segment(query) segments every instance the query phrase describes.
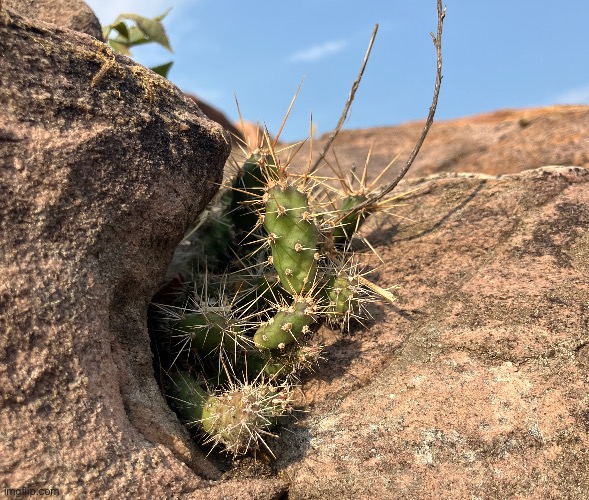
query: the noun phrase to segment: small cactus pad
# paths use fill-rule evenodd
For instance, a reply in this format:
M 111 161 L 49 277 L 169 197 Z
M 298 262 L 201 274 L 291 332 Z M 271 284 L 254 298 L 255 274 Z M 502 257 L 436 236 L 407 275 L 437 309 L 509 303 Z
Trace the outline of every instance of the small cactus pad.
M 188 372 L 180 371 L 176 371 L 171 375 L 171 379 L 167 383 L 167 394 L 171 400 L 172 404 L 176 409 L 181 419 L 189 425 L 200 425 L 202 418 L 203 410 L 210 396 L 202 389 L 200 385 Z
M 296 302 L 287 309 L 280 311 L 269 321 L 258 328 L 254 336 L 254 342 L 257 347 L 261 349 L 283 349 L 290 344 L 298 340 L 303 334 L 307 333 L 309 326 L 314 320 L 312 315 L 314 308 L 312 303 L 307 300 L 302 300 Z
M 253 205 L 260 200 L 263 195 L 267 182 L 267 177 L 271 175 L 276 169 L 275 162 L 271 154 L 263 154 L 259 152 L 255 152 L 244 163 L 232 185 L 233 191 L 230 214 L 233 221 L 239 237 L 242 238 L 252 234 L 258 223 L 259 217 Z
M 277 184 L 267 190 L 267 199 L 265 211 L 264 226 L 268 234 L 272 252 L 272 262 L 278 274 L 283 288 L 293 295 L 301 294 L 313 285 L 316 273 L 318 256 L 317 249 L 318 231 L 311 217 L 306 195 L 290 185 L 284 186 Z
M 362 225 L 370 214 L 369 210 L 359 210 L 361 211 L 348 213 L 333 230 L 333 240 L 336 245 L 341 246 L 345 245 L 351 240 L 353 235 Z M 345 214 L 361 203 L 366 201 L 366 197 L 362 195 L 351 195 L 344 198 L 341 209 L 341 213 Z
M 339 276 L 335 277 L 332 277 L 325 288 L 326 294 L 329 301 L 327 308 L 327 314 L 346 315 L 352 311 L 352 305 L 355 294 L 348 279 L 344 276 Z
M 191 348 L 202 354 L 206 355 L 220 348 L 230 351 L 235 351 L 237 343 L 237 334 L 232 327 L 231 322 L 221 315 L 215 312 L 192 312 L 184 315 L 177 325 L 176 329 L 182 333 L 190 335 L 191 341 Z
M 275 425 L 277 419 L 285 415 L 289 409 L 290 395 L 288 388 L 275 387 L 265 384 L 244 384 L 233 387 L 227 391 L 218 395 L 210 395 L 205 392 L 194 378 L 186 372 L 173 373 L 168 387 L 168 393 L 182 420 L 191 425 L 198 424 L 206 436 L 205 443 L 220 444 L 225 446 L 226 451 L 235 455 L 243 454 L 256 447 L 262 439 L 262 435 Z

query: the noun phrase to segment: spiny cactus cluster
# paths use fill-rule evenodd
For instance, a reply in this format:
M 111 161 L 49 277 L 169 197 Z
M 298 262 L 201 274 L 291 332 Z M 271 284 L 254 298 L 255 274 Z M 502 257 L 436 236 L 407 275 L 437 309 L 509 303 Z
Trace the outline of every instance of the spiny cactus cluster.
M 337 126 L 319 157 L 304 174 L 291 173 L 281 161 L 267 133 L 260 147 L 248 152 L 234 179 L 222 188 L 185 242 L 190 244 L 169 272 L 169 282 L 159 295 L 161 312 L 152 318 L 156 352 L 164 372 L 163 385 L 170 402 L 184 422 L 198 431 L 206 443 L 223 446 L 227 452 L 239 455 L 266 445 L 264 438 L 289 411 L 298 375 L 321 358 L 321 347 L 313 338 L 314 328 L 323 320 L 346 331 L 352 318 L 366 318 L 364 304 L 382 297 L 393 301 L 391 293 L 366 279 L 359 256 L 352 249 L 352 241 L 367 218 L 375 212 L 387 210 L 398 197 L 387 197 L 411 167 L 433 123 L 442 79 L 442 31 L 445 12 L 441 0 L 437 0 L 438 30 L 432 37 L 438 58 L 433 98 L 423 130 L 407 161 L 393 181 L 377 193 L 373 191 L 384 171 L 367 187 L 366 168 L 356 184 L 340 173 L 330 178 L 316 176 L 316 170 L 344 122 L 366 64 L 378 26 L 374 30 L 364 61 Z M 334 187 L 328 180 L 339 182 L 342 189 Z
M 382 296 L 391 299 L 391 295 L 365 279 L 358 255 L 352 251 L 352 241 L 359 228 L 373 211 L 387 206 L 386 202 L 357 211 L 353 210 L 368 198 L 369 192 L 364 174 L 356 190 L 348 179 L 339 178 L 342 188 L 336 188 L 317 175 L 291 173 L 281 162 L 279 156 L 266 136 L 265 146 L 249 152 L 234 179 L 228 181 L 202 217 L 199 226 L 189 237 L 190 248 L 167 289 L 168 295 L 161 305 L 158 323 L 159 352 L 170 364 L 165 386 L 168 397 L 181 419 L 202 433 L 205 442 L 223 446 L 230 453 L 241 454 L 265 444 L 264 437 L 279 420 L 289 413 L 292 389 L 300 373 L 317 362 L 321 355 L 321 347 L 313 338 L 313 330 L 322 321 L 346 331 L 352 318 L 365 319 L 364 305 Z
M 352 318 L 361 320 L 368 315 L 364 305 L 382 298 L 395 300 L 391 294 L 365 278 L 361 260 L 352 250 L 352 241 L 370 214 L 388 209 L 397 197 L 386 198 L 411 167 L 433 123 L 442 79 L 442 31 L 445 12 L 441 0 L 437 0 L 438 30 L 432 37 L 438 58 L 434 94 L 424 129 L 406 163 L 394 180 L 377 193 L 373 190 L 384 171 L 367 187 L 365 170 L 354 189 L 352 180 L 337 172 L 334 178 L 316 176 L 315 172 L 344 123 L 365 69 L 378 28 L 374 28 L 358 77 L 353 83 L 342 115 L 317 161 L 303 174 L 292 174 L 281 161 L 267 133 L 260 147 L 248 152 L 234 179 L 224 186 L 202 215 L 198 225 L 185 239 L 168 271 L 168 279 L 152 305 L 149 321 L 163 388 L 171 404 L 185 423 L 199 432 L 206 443 L 223 446 L 227 452 L 239 455 L 266 445 L 264 438 L 278 421 L 289 413 L 293 389 L 301 372 L 313 366 L 321 357 L 321 347 L 313 338 L 314 329 L 322 320 L 342 330 L 348 329 Z M 171 49 L 162 21 L 168 12 L 151 19 L 133 14 L 122 14 L 104 29 L 104 37 L 115 51 L 128 55 L 133 46 L 154 42 Z M 166 77 L 171 62 L 151 69 Z M 328 180 L 340 181 L 342 189 L 336 189 Z

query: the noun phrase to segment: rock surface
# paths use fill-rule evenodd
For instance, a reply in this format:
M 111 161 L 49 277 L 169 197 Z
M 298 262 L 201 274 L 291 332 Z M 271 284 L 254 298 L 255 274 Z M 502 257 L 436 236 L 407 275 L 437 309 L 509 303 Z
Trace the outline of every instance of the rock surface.
M 331 498 L 386 498 L 405 499 L 448 498 L 558 498 L 581 499 L 589 498 L 589 169 L 570 167 L 551 167 L 498 177 L 453 174 L 403 182 L 401 190 L 416 190 L 396 212 L 405 218 L 380 217 L 365 232 L 384 262 L 370 258 L 379 275 L 372 277 L 380 286 L 400 286 L 395 307 L 374 308 L 374 322 L 366 329 L 344 338 L 322 329 L 327 359 L 304 385 L 307 412 L 281 436 L 278 466 L 291 481 L 290 499 Z
M 103 40 L 101 26 L 99 20 L 86 3 L 81 0 L 3 0 L 2 4 L 5 8 L 10 9 L 24 17 L 53 24 L 87 34 L 99 40 Z
M 126 58 L 113 54 L 106 45 L 88 36 L 18 16 L 11 10 L 0 10 L 0 277 L 0 483 L 3 488 L 57 488 L 65 498 L 104 497 L 274 498 L 285 488 L 279 480 L 231 481 L 221 484 L 207 480 L 220 474 L 193 444 L 162 396 L 155 381 L 146 323 L 147 305 L 158 287 L 177 243 L 216 190 L 230 148 L 229 137 L 172 84 Z
M 407 177 L 419 177 L 442 172 L 468 172 L 495 175 L 513 173 L 550 165 L 570 165 L 589 167 L 589 106 L 553 106 L 539 109 L 506 110 L 453 120 L 435 121 L 419 155 Z M 354 164 L 360 169 L 364 165 L 371 146 L 370 171 L 378 173 L 399 154 L 390 174 L 382 178 L 383 183 L 392 177 L 408 157 L 421 133 L 424 122 L 412 122 L 397 126 L 356 130 L 345 130 L 340 133 L 333 146 L 340 165 L 347 170 Z M 304 148 L 297 157 L 293 165 L 300 169 L 305 167 L 308 157 L 308 149 Z M 326 136 L 313 142 L 313 150 L 316 156 L 322 149 Z M 326 158 L 332 165 L 337 164 L 330 152 Z

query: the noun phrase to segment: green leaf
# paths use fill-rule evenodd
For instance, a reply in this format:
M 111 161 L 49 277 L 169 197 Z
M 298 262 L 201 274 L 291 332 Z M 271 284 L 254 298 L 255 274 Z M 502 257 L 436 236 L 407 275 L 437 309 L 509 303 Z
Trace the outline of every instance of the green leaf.
M 111 47 L 115 52 L 129 56 L 131 56 L 130 48 L 135 46 L 153 42 L 157 43 L 172 52 L 171 46 L 163 25 L 161 21 L 167 16 L 171 8 L 163 13 L 151 19 L 135 14 L 124 13 L 119 15 L 112 24 L 103 27 L 102 31 L 104 39 Z M 159 74 L 166 77 L 172 65 L 172 62 L 160 65 L 153 69 Z M 129 26 L 129 22 L 134 22 L 135 25 Z M 113 36 L 113 31 L 116 36 Z
M 126 14 L 120 14 L 111 25 L 108 25 L 111 27 L 118 24 L 126 19 Z
M 127 39 L 129 39 L 129 31 L 127 25 L 122 21 L 118 23 L 118 24 L 110 26 L 111 30 L 113 30 L 117 31 L 120 35 L 121 36 Z
M 131 14 L 123 14 L 126 18 L 136 22 L 139 29 L 151 40 L 161 45 L 170 51 L 172 51 L 168 38 L 162 23 L 156 19 L 148 19 L 142 16 Z
M 153 18 L 154 20 L 161 21 L 165 18 L 172 9 L 172 7 L 170 7 L 162 14 Z
M 165 77 L 166 79 L 169 72 L 169 71 L 173 64 L 173 61 L 170 61 L 170 62 L 150 68 L 153 71 L 161 76 Z
M 129 30 L 129 36 L 126 42 L 130 47 L 151 42 L 151 41 L 137 26 L 132 26 Z M 123 41 L 116 38 L 115 40 L 120 43 Z
M 128 56 L 132 55 L 126 43 L 121 43 L 118 41 L 114 39 L 110 39 L 109 38 L 108 43 L 115 52 Z

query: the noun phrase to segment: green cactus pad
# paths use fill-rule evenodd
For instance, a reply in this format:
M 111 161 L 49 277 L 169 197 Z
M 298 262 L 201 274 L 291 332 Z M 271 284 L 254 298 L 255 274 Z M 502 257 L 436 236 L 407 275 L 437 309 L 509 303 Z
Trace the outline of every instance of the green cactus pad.
M 289 408 L 290 396 L 289 392 L 269 385 L 259 384 L 260 385 L 244 384 L 217 396 L 213 399 L 209 399 L 203 410 L 201 424 L 203 429 L 209 436 L 208 442 L 224 445 L 227 451 L 235 455 L 243 454 L 255 447 L 263 441 L 262 434 L 266 434 L 287 412 Z
M 329 314 L 345 315 L 352 311 L 352 305 L 355 294 L 348 279 L 342 276 L 337 276 L 330 279 L 324 290 L 328 300 L 328 304 L 326 312 Z
M 187 372 L 181 371 L 176 371 L 171 376 L 171 380 L 167 382 L 167 394 L 170 398 L 172 404 L 178 412 L 181 419 L 190 425 L 200 425 L 204 408 L 210 398 L 209 394 L 201 388 L 200 384 Z
M 313 323 L 314 319 L 312 315 L 313 309 L 313 305 L 308 301 L 305 300 L 297 302 L 286 310 L 279 311 L 270 321 L 260 326 L 254 335 L 254 342 L 257 347 L 261 349 L 281 349 L 296 341 L 304 334 L 308 331 L 309 325 Z
M 354 234 L 363 224 L 370 214 L 369 210 L 359 210 L 361 211 L 348 213 L 333 230 L 333 240 L 335 245 L 340 246 L 346 245 L 352 238 Z M 344 198 L 341 209 L 341 213 L 345 214 L 361 203 L 367 200 L 366 196 L 360 195 L 351 195 Z
M 268 233 L 272 254 L 272 262 L 278 274 L 283 288 L 293 295 L 298 295 L 310 289 L 314 282 L 318 258 L 317 249 L 318 231 L 311 217 L 306 195 L 290 185 L 286 186 L 275 185 L 268 190 L 265 210 L 264 227 Z
M 284 350 L 265 350 L 259 353 L 250 353 L 247 357 L 247 375 L 251 378 L 261 373 L 272 379 L 283 379 L 309 368 L 319 360 L 322 348 L 321 346 L 315 345 L 292 345 Z
M 215 312 L 192 312 L 184 315 L 180 321 L 176 324 L 176 330 L 191 336 L 191 348 L 201 354 L 206 355 L 220 348 L 221 347 L 230 352 L 235 350 L 238 344 L 237 339 L 238 335 L 234 326 L 231 322 L 221 315 Z
M 198 425 L 206 435 L 205 443 L 223 444 L 227 451 L 235 455 L 242 454 L 257 446 L 262 434 L 267 432 L 287 411 L 290 395 L 288 390 L 262 384 L 257 385 L 249 384 L 238 385 L 220 395 L 211 395 L 202 389 L 197 381 L 189 373 L 180 371 L 173 374 L 167 385 L 169 396 L 181 419 L 189 425 Z
M 233 191 L 233 195 L 230 208 L 230 214 L 240 239 L 246 238 L 251 235 L 258 223 L 259 217 L 257 212 L 254 207 L 256 202 L 260 201 L 262 197 L 269 178 L 276 169 L 275 162 L 271 154 L 263 154 L 256 152 L 251 155 L 245 162 L 232 185 Z

